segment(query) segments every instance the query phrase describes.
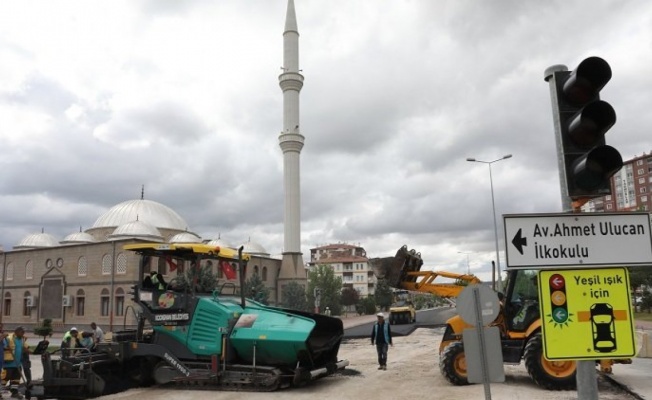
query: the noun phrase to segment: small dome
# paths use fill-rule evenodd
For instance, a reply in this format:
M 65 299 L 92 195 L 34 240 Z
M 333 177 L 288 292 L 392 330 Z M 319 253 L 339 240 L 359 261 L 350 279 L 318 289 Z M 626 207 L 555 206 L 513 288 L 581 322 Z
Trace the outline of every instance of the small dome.
M 157 228 L 164 228 L 185 231 L 188 226 L 184 219 L 180 216 L 172 209 L 160 203 L 150 200 L 141 199 L 125 201 L 114 206 L 108 211 L 97 219 L 92 228 L 118 227 L 124 224 L 137 220 L 143 221 Z
M 200 243 L 202 239 L 198 236 L 192 233 L 188 232 L 183 232 L 175 235 L 168 241 L 171 243 Z
M 231 244 L 220 238 L 216 239 L 212 239 L 205 243 L 210 246 L 214 246 L 222 248 L 228 248 L 235 249 L 235 247 Z
M 24 249 L 41 248 L 54 247 L 59 246 L 59 242 L 54 236 L 47 233 L 40 233 L 36 234 L 31 234 L 22 239 L 13 249 Z
M 85 232 L 75 232 L 70 234 L 63 239 L 59 244 L 73 244 L 92 243 L 96 242 L 95 238 L 91 235 Z
M 253 255 L 269 256 L 269 254 L 263 246 L 257 243 L 250 240 L 249 241 L 241 245 L 245 248 L 243 248 L 243 252 L 246 253 Z
M 108 237 L 109 240 L 116 240 L 133 238 L 137 238 L 156 241 L 163 241 L 163 237 L 157 228 L 143 221 L 135 220 L 119 226 Z

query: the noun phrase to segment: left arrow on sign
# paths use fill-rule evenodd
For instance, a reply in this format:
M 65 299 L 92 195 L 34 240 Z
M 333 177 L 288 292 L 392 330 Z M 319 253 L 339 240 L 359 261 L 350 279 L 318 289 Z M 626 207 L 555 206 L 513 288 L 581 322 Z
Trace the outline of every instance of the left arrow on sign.
M 522 256 L 524 254 L 523 251 L 523 247 L 528 245 L 527 244 L 527 238 L 523 237 L 522 236 L 522 229 L 519 229 L 512 241 L 512 243 Z

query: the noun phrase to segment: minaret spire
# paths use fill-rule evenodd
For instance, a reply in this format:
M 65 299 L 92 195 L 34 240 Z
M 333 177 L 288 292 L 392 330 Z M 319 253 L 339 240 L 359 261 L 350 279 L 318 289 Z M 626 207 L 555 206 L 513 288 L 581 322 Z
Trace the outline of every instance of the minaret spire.
M 288 3 L 286 16 L 285 27 L 285 32 L 292 31 L 298 33 L 298 29 L 297 25 L 296 14 L 293 0 L 289 0 Z
M 280 303 L 282 281 L 297 280 L 306 280 L 306 275 L 302 259 L 301 246 L 300 221 L 300 153 L 304 144 L 304 137 L 300 132 L 300 106 L 299 97 L 303 84 L 304 78 L 299 69 L 299 36 L 295 9 L 293 0 L 288 0 L 283 40 L 283 72 L 279 77 L 279 83 L 283 93 L 283 128 L 279 138 L 279 144 L 283 152 L 284 170 L 284 249 L 277 293 L 277 298 Z

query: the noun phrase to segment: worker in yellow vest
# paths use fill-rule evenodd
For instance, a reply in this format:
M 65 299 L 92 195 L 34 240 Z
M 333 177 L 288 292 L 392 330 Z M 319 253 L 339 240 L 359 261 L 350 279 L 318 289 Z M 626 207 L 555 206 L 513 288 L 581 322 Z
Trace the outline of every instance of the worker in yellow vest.
M 24 328 L 19 326 L 15 329 L 13 333 L 4 340 L 4 366 L 6 374 L 5 379 L 10 382 L 10 386 L 11 398 L 16 398 L 21 399 L 24 397 L 18 391 L 18 386 L 19 386 L 22 374 L 22 361 L 24 357 L 29 355 L 29 351 L 24 334 Z
M 80 340 L 80 336 L 78 331 L 76 327 L 72 327 L 71 329 L 64 334 L 63 339 L 61 344 L 62 356 L 65 357 L 71 357 L 75 355 L 75 351 L 70 349 L 81 348 L 82 346 Z

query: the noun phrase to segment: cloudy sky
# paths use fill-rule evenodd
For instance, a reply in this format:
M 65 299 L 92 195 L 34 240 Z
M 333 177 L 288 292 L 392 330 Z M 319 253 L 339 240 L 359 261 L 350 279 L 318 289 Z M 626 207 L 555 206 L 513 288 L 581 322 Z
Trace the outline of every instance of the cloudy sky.
M 371 257 L 391 255 L 404 243 L 421 252 L 426 264 L 436 269 L 466 271 L 467 255 L 472 271 L 485 278 L 495 253 L 488 165 L 464 161 L 468 157 L 490 161 L 512 153 L 513 157 L 492 165 L 497 214 L 559 212 L 561 208 L 548 84 L 543 79 L 545 68 L 561 63 L 572 69 L 587 56 L 600 56 L 610 63 L 614 76 L 601 95 L 614 106 L 619 119 L 606 139 L 627 159 L 652 151 L 652 72 L 652 1 L 635 1 L 295 0 L 300 35 L 300 63 L 306 82 L 301 94 L 301 130 L 307 140 L 301 155 L 302 245 L 305 260 L 312 246 L 341 242 L 363 245 Z M 279 85 L 286 0 L 27 1 L 3 1 L 0 7 L 0 244 L 8 251 L 26 235 L 44 230 L 58 238 L 90 226 L 113 205 L 140 197 L 141 185 L 145 184 L 145 198 L 173 207 L 204 240 L 220 236 L 233 244 L 254 240 L 276 255 L 283 251 L 283 199 L 282 156 L 277 139 L 282 126 L 282 96 Z M 500 248 L 505 248 L 499 221 Z

